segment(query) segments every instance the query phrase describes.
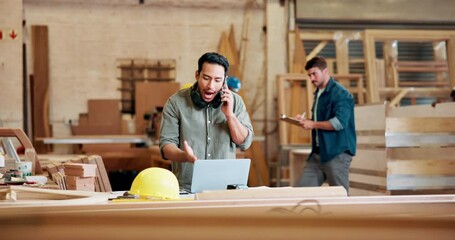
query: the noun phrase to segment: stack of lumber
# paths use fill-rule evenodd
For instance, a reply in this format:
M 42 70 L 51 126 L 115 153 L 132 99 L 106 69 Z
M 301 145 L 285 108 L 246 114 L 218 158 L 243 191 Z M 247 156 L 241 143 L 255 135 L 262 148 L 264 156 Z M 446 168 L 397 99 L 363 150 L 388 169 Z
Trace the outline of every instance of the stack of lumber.
M 372 105 L 355 106 L 355 119 L 357 138 L 357 152 L 351 163 L 349 176 L 350 180 L 350 195 L 387 195 L 387 190 L 386 175 L 387 169 L 385 139 L 385 124 L 386 112 L 389 107 L 384 104 L 376 104 Z
M 455 193 L 455 103 L 442 103 L 435 106 L 427 105 L 417 105 L 394 108 L 387 105 L 372 105 L 356 107 L 356 124 L 358 140 L 358 151 L 351 165 L 350 173 L 351 195 L 375 195 L 446 193 Z
M 43 160 L 44 171 L 48 172 L 48 177 L 58 185 L 58 189 L 64 190 L 69 189 L 73 189 L 75 185 L 81 185 L 85 180 L 91 182 L 93 181 L 94 187 L 94 191 L 101 192 L 111 192 L 112 190 L 103 160 L 100 156 L 96 155 L 86 156 L 82 155 L 78 156 L 74 156 L 60 157 L 60 159 L 47 155 Z M 74 170 L 70 170 L 70 164 L 77 168 L 78 165 L 87 166 L 94 166 L 94 170 L 89 170 L 92 172 L 88 176 L 83 172 L 81 176 L 81 170 L 76 170 L 76 174 Z M 89 177 L 95 178 L 93 180 L 79 179 L 77 177 Z M 68 184 L 73 186 L 68 188 Z M 68 178 L 68 175 L 72 175 L 73 176 Z
M 392 108 L 386 119 L 386 126 L 387 170 L 387 182 L 388 190 L 398 193 L 405 192 L 413 193 L 417 192 L 430 193 L 451 193 L 455 192 L 455 103 L 445 103 L 441 104 L 437 104 L 434 108 L 429 105 L 410 106 L 403 108 Z
M 94 164 L 90 164 L 70 163 L 66 163 L 64 166 L 66 185 L 68 190 L 94 191 L 95 191 L 96 165 Z

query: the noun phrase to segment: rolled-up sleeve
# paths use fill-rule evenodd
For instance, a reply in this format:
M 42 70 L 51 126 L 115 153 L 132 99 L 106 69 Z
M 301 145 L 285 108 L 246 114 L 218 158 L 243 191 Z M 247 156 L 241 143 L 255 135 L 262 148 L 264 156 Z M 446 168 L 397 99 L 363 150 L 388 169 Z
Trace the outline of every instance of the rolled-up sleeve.
M 242 150 L 247 150 L 251 145 L 254 138 L 254 133 L 250 118 L 245 105 L 242 99 L 239 95 L 235 95 L 236 100 L 236 104 L 235 113 L 241 124 L 247 128 L 248 132 L 248 136 L 247 136 L 242 144 L 236 146 Z

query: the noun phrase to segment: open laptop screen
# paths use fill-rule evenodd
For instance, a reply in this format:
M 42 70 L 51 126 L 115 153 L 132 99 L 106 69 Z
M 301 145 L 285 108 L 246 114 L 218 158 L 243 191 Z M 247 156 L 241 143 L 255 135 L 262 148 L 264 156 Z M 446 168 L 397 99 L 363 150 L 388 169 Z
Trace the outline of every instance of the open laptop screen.
M 210 160 L 196 160 L 194 165 L 191 189 L 191 193 L 197 193 L 208 190 L 226 190 L 228 185 L 247 186 L 250 165 L 251 159 L 212 159 Z

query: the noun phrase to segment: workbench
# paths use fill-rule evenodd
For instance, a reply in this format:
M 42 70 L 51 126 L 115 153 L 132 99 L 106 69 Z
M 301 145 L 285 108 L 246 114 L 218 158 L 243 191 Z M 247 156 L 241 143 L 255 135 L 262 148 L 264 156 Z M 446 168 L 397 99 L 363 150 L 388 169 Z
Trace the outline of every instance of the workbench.
M 141 144 L 147 144 L 149 140 L 146 135 L 78 135 L 76 136 L 61 137 L 39 138 L 35 139 L 38 141 L 43 141 L 44 144 L 109 144 L 118 143 Z
M 455 195 L 370 196 L 362 197 L 317 196 L 287 197 L 276 196 L 267 198 L 192 200 L 137 202 L 125 202 L 115 203 L 107 201 L 109 193 L 95 193 L 91 195 L 85 193 L 87 198 L 59 200 L 70 204 L 55 203 L 51 204 L 44 202 L 40 203 L 0 203 L 0 231 L 6 236 L 15 236 L 15 239 L 47 239 L 54 238 L 77 239 L 115 239 L 119 238 L 138 239 L 273 239 L 384 239 L 452 239 L 455 234 Z M 226 190 L 230 191 L 249 191 L 247 190 Z

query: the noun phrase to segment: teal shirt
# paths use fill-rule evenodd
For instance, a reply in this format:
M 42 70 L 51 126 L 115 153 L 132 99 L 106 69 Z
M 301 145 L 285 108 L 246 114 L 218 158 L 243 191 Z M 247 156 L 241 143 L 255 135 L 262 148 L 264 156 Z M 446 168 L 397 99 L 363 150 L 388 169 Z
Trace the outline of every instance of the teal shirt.
M 326 163 L 338 155 L 345 152 L 353 156 L 356 154 L 356 136 L 354 110 L 354 99 L 347 89 L 337 82 L 331 77 L 325 89 L 321 94 L 317 103 L 317 121 L 329 121 L 335 130 L 329 131 L 320 129 L 316 130 L 312 129 L 312 141 L 313 149 L 316 144 L 316 133 L 317 135 L 321 162 Z M 315 90 L 315 96 L 316 97 L 319 90 Z M 313 105 L 312 111 L 314 114 L 315 105 Z
M 163 111 L 160 134 L 160 148 L 163 159 L 165 157 L 161 149 L 168 144 L 173 144 L 183 150 L 183 141 L 186 140 L 193 150 L 195 155 L 198 159 L 236 159 L 236 147 L 245 150 L 251 145 L 254 135 L 252 125 L 244 103 L 241 97 L 232 91 L 234 105 L 233 110 L 238 119 L 248 130 L 248 136 L 242 144 L 238 145 L 231 140 L 230 134 L 226 118 L 220 107 L 214 108 L 209 104 L 205 107 L 201 109 L 194 105 L 190 95 L 191 88 L 187 88 L 179 91 L 170 97 L 164 107 Z M 172 162 L 172 170 L 178 179 L 180 187 L 189 190 L 191 186 L 192 175 L 193 171 L 193 164 L 186 162 Z

